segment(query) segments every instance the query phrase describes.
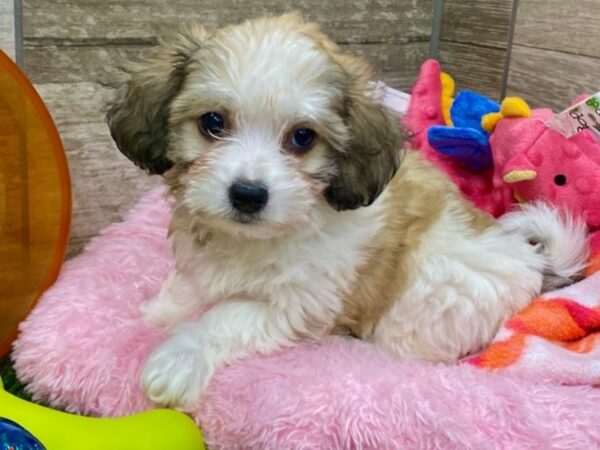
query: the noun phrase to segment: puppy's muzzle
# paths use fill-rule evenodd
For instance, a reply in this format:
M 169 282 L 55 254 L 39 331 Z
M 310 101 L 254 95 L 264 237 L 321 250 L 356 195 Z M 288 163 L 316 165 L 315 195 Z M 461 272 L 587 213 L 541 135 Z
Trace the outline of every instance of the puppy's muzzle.
M 231 204 L 234 209 L 242 213 L 249 214 L 253 214 L 258 212 L 264 208 L 268 201 L 269 196 L 267 188 L 263 183 L 259 182 L 243 180 L 238 180 L 229 188 L 229 199 Z

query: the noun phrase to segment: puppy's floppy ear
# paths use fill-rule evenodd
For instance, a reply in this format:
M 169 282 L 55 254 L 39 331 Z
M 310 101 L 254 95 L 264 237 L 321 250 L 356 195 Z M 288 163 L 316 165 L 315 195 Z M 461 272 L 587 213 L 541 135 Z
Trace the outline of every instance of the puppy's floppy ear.
M 361 60 L 351 58 L 340 64 L 351 77 L 352 72 L 359 77 L 352 81 L 346 94 L 342 115 L 349 132 L 349 138 L 343 150 L 335 153 L 334 162 L 337 167 L 337 174 L 324 193 L 329 204 L 337 210 L 348 210 L 370 205 L 379 196 L 396 172 L 401 162 L 403 135 L 398 119 L 382 105 L 373 100 L 367 93 L 368 70 Z
M 131 78 L 123 87 L 117 98 L 109 107 L 107 119 L 111 134 L 120 151 L 136 164 L 152 174 L 162 174 L 173 165 L 167 157 L 169 130 L 168 121 L 170 103 L 180 89 L 186 74 L 186 68 L 193 54 L 202 44 L 205 33 L 203 29 L 196 27 L 181 30 L 172 42 L 162 44 L 157 55 L 145 63 L 140 64 L 131 70 Z

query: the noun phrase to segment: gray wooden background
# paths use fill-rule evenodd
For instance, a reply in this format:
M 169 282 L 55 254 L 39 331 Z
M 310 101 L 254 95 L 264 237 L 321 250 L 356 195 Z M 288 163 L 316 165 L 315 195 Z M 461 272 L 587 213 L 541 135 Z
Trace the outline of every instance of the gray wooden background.
M 512 0 L 197 0 L 0 0 L 0 14 L 4 16 L 15 7 L 17 36 L 12 44 L 2 36 L 2 32 L 14 33 L 15 26 L 0 19 L 0 46 L 22 57 L 20 63 L 46 102 L 59 128 L 70 164 L 74 196 L 74 211 L 69 256 L 78 253 L 87 241 L 106 225 L 119 219 L 145 190 L 160 181 L 146 176 L 120 155 L 112 143 L 104 120 L 104 105 L 123 75 L 119 68 L 128 59 L 149 54 L 157 42 L 157 36 L 183 21 L 198 20 L 209 28 L 265 13 L 276 13 L 294 9 L 321 23 L 324 30 L 347 50 L 366 55 L 374 64 L 381 79 L 398 89 L 408 89 L 416 76 L 419 65 L 428 57 L 431 46 L 447 71 L 455 77 L 459 89 L 475 89 L 498 99 L 504 94 L 524 96 L 533 106 L 547 105 L 562 110 L 576 94 L 600 89 L 600 0 L 520 0 L 518 4 Z M 434 2 L 443 12 L 439 29 L 434 24 Z
M 444 0 L 439 57 L 445 69 L 457 79 L 459 88 L 473 88 L 496 98 L 511 95 L 522 96 L 534 107 L 547 106 L 559 111 L 568 106 L 571 100 L 582 93 L 592 93 L 600 91 L 600 0 Z

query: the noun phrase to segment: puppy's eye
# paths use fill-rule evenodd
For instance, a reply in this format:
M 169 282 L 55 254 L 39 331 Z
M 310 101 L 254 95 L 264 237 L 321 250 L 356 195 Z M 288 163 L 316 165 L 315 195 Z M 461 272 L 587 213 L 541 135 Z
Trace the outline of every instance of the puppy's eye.
M 307 128 L 296 128 L 290 136 L 289 141 L 289 146 L 290 150 L 294 152 L 299 154 L 304 153 L 310 150 L 314 145 L 316 141 L 316 133 L 314 130 Z
M 212 139 L 217 138 L 223 135 L 225 128 L 225 122 L 224 118 L 221 114 L 214 112 L 209 112 L 204 114 L 199 118 L 198 123 L 199 130 L 207 137 Z

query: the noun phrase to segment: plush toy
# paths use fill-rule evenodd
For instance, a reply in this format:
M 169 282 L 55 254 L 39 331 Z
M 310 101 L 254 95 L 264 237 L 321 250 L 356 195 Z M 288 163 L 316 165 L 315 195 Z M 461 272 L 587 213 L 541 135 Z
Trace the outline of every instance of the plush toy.
M 410 143 L 413 148 L 421 151 L 424 157 L 446 173 L 457 185 L 465 197 L 481 209 L 497 217 L 505 211 L 504 194 L 494 191 L 493 180 L 493 168 L 487 167 L 490 163 L 478 164 L 474 171 L 473 165 L 465 164 L 473 150 L 481 147 L 465 144 L 465 139 L 460 139 L 464 146 L 461 152 L 453 152 L 446 140 L 444 144 L 437 143 L 438 150 L 431 146 L 428 140 L 428 130 L 434 126 L 446 127 L 457 124 L 453 122 L 453 107 L 457 100 L 452 101 L 454 94 L 454 83 L 448 75 L 442 73 L 439 64 L 436 60 L 431 59 L 422 64 L 416 83 L 411 91 L 411 97 L 408 109 L 402 119 L 404 127 L 410 131 Z M 464 122 L 458 121 L 458 127 L 467 128 L 462 125 L 473 124 L 473 116 L 469 115 L 467 106 L 463 108 L 464 114 L 458 114 L 462 104 L 467 105 L 469 100 L 466 95 L 454 110 L 454 116 L 463 118 Z M 485 146 L 484 140 L 488 137 L 483 137 L 480 143 Z
M 442 73 L 438 61 L 428 60 L 421 67 L 403 123 L 412 133 L 412 146 L 421 151 L 426 158 L 449 175 L 465 196 L 477 206 L 495 216 L 503 215 L 515 202 L 546 201 L 582 216 L 592 230 L 600 229 L 600 141 L 587 129 L 567 138 L 549 125 L 555 115 L 552 110 L 544 108 L 532 110 L 523 99 L 512 97 L 504 99 L 500 106 L 478 94 L 466 92 L 460 93 L 451 101 L 455 84 L 448 82 L 449 76 Z
M 539 109 L 531 110 L 524 100 L 517 98 L 508 98 L 503 101 L 500 113 L 484 116 L 483 124 L 491 134 L 490 140 L 494 161 L 494 185 L 498 191 L 502 192 L 506 203 L 514 201 L 525 202 L 544 200 L 582 216 L 592 229 L 600 228 L 600 142 L 590 130 L 584 130 L 568 138 L 548 126 L 549 121 L 556 115 L 550 109 Z
M 0 380 L 0 435 L 0 450 L 137 450 L 166 449 L 189 450 L 205 450 L 202 436 L 192 419 L 180 412 L 174 410 L 156 409 L 125 417 L 111 419 L 83 417 L 53 410 L 18 398 L 4 391 Z
M 439 153 L 445 155 L 468 168 L 475 171 L 484 171 L 493 167 L 493 160 L 489 140 L 489 133 L 482 126 L 482 116 L 500 111 L 500 105 L 481 94 L 469 91 L 462 91 L 456 95 L 451 104 L 449 119 L 445 121 L 451 123 L 447 126 L 434 125 L 428 128 L 427 138 L 429 145 Z M 442 111 L 445 111 L 444 106 L 448 101 L 442 98 Z

